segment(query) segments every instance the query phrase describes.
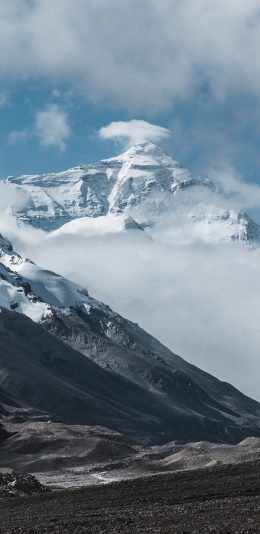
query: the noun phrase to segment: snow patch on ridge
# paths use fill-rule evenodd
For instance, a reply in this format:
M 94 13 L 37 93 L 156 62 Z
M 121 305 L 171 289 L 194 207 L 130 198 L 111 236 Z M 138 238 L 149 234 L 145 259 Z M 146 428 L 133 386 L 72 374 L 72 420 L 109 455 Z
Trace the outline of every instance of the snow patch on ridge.
M 60 310 L 65 314 L 70 314 L 70 309 L 79 310 L 79 314 L 103 313 L 109 321 L 113 321 L 116 315 L 108 306 L 90 297 L 87 290 L 79 285 L 51 271 L 43 269 L 36 265 L 28 259 L 23 258 L 13 250 L 11 243 L 0 235 L 0 306 L 22 313 L 36 322 L 42 322 L 43 320 L 51 317 Z
M 82 235 L 89 237 L 99 235 L 119 233 L 123 231 L 132 230 L 143 230 L 142 226 L 137 223 L 131 216 L 109 214 L 105 216 L 100 216 L 95 218 L 87 217 L 73 220 L 64 225 L 50 234 L 50 238 L 65 234 L 76 235 Z

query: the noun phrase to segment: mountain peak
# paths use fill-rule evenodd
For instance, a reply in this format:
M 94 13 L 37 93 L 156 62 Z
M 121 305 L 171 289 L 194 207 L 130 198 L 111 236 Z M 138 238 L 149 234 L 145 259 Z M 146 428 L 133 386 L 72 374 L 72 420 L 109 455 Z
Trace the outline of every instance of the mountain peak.
M 130 163 L 130 164 L 134 161 L 136 161 L 138 165 L 143 166 L 163 166 L 161 165 L 170 166 L 179 166 L 179 163 L 177 162 L 171 157 L 164 153 L 162 149 L 157 145 L 151 142 L 147 141 L 134 144 L 124 152 L 116 156 L 102 161 L 103 163 L 110 164 L 115 162 L 120 163 Z
M 152 142 L 147 141 L 134 144 L 124 152 L 118 156 L 62 172 L 43 175 L 24 176 L 7 179 L 8 185 L 26 193 L 27 203 L 19 208 L 12 206 L 11 211 L 18 219 L 48 231 L 55 230 L 76 219 L 102 217 L 102 227 L 112 228 L 109 215 L 120 215 L 131 216 L 148 234 L 151 228 L 160 227 L 162 221 L 168 221 L 164 231 L 164 242 L 169 231 L 170 242 L 178 236 L 177 226 L 173 222 L 175 215 L 179 221 L 177 213 L 181 213 L 181 218 L 184 222 L 182 238 L 186 243 L 187 235 L 185 230 L 187 222 L 190 228 L 188 239 L 201 239 L 209 241 L 237 240 L 245 242 L 260 243 L 260 226 L 242 212 L 227 209 L 227 199 L 216 185 L 209 179 L 194 175 L 171 157 L 165 154 L 161 148 Z M 97 226 L 88 222 L 89 228 Z M 118 229 L 118 222 L 112 226 Z
M 147 142 L 136 143 L 131 146 L 126 152 L 126 153 L 130 155 L 133 154 L 146 153 L 160 155 L 165 155 L 160 147 L 151 142 L 145 141 Z

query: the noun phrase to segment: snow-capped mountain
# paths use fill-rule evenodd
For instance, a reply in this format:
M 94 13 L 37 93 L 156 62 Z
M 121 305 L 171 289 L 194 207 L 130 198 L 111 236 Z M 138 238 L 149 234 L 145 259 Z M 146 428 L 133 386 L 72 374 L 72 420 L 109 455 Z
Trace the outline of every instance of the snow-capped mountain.
M 196 440 L 203 439 L 235 442 L 248 435 L 260 435 L 260 406 L 228 384 L 222 382 L 192 365 L 173 353 L 136 324 L 125 319 L 104 304 L 90 297 L 87 290 L 51 272 L 42 269 L 13 251 L 11 243 L 1 236 L 0 245 L 0 398 L 11 396 L 15 401 L 59 417 L 64 423 L 99 424 L 154 443 L 178 439 Z
M 0 234 L 0 305 L 9 309 L 15 310 L 29 317 L 36 322 L 41 322 L 48 317 L 53 316 L 55 310 L 60 309 L 66 310 L 75 307 L 82 307 L 88 315 L 92 307 L 99 310 L 104 308 L 108 317 L 115 315 L 108 307 L 89 296 L 87 290 L 55 273 L 41 268 L 28 259 L 23 258 L 13 250 L 12 244 Z
M 235 207 L 230 207 L 228 199 L 219 186 L 207 179 L 194 175 L 169 156 L 165 155 L 159 147 L 149 142 L 135 145 L 121 155 L 92 164 L 73 168 L 61 173 L 15 177 L 8 177 L 6 182 L 18 192 L 23 192 L 25 200 L 23 207 L 16 208 L 10 204 L 9 209 L 22 221 L 50 232 L 59 229 L 69 222 L 70 226 L 64 228 L 64 232 L 80 232 L 84 230 L 95 233 L 117 231 L 121 224 L 121 230 L 136 228 L 143 229 L 154 239 L 165 242 L 183 242 L 200 239 L 208 241 L 224 241 L 233 240 L 256 242 L 260 240 L 260 227 L 247 215 Z M 83 226 L 80 222 L 71 226 L 70 222 L 81 218 L 85 218 Z M 97 223 L 90 220 L 96 219 Z

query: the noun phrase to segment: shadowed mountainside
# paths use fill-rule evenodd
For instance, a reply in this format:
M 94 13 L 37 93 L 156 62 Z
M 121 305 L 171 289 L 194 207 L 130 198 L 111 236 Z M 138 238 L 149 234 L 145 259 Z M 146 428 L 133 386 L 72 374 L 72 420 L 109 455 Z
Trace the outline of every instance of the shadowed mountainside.
M 226 389 L 227 396 L 233 394 L 231 401 L 226 400 L 227 408 L 221 411 L 219 401 L 213 399 L 197 384 L 188 387 L 186 376 L 181 372 L 176 372 L 175 383 L 172 379 L 172 391 L 168 394 L 143 387 L 113 372 L 103 369 L 84 355 L 67 345 L 21 314 L 1 308 L 0 321 L 0 387 L 3 395 L 7 395 L 19 404 L 39 410 L 62 422 L 72 424 L 101 425 L 120 432 L 137 440 L 152 443 L 160 443 L 178 439 L 189 441 L 205 440 L 235 442 L 251 435 L 260 436 L 259 418 L 257 414 L 259 407 L 258 403 L 242 395 L 230 386 L 212 379 L 215 385 L 220 384 L 219 394 Z M 236 399 L 241 413 L 236 415 L 233 411 Z M 205 374 L 207 381 L 212 377 Z

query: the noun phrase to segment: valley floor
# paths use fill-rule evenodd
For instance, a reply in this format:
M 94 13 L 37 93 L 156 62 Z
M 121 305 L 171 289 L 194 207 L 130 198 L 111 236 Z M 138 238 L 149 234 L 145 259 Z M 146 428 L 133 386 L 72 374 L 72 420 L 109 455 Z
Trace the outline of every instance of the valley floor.
M 260 461 L 169 474 L 163 474 L 77 490 L 57 491 L 25 498 L 9 498 L 1 501 L 0 534 L 69 533 L 77 534 L 86 533 L 90 534 L 163 533 L 195 533 L 200 534 L 217 533 L 227 534 L 240 533 L 260 533 Z

